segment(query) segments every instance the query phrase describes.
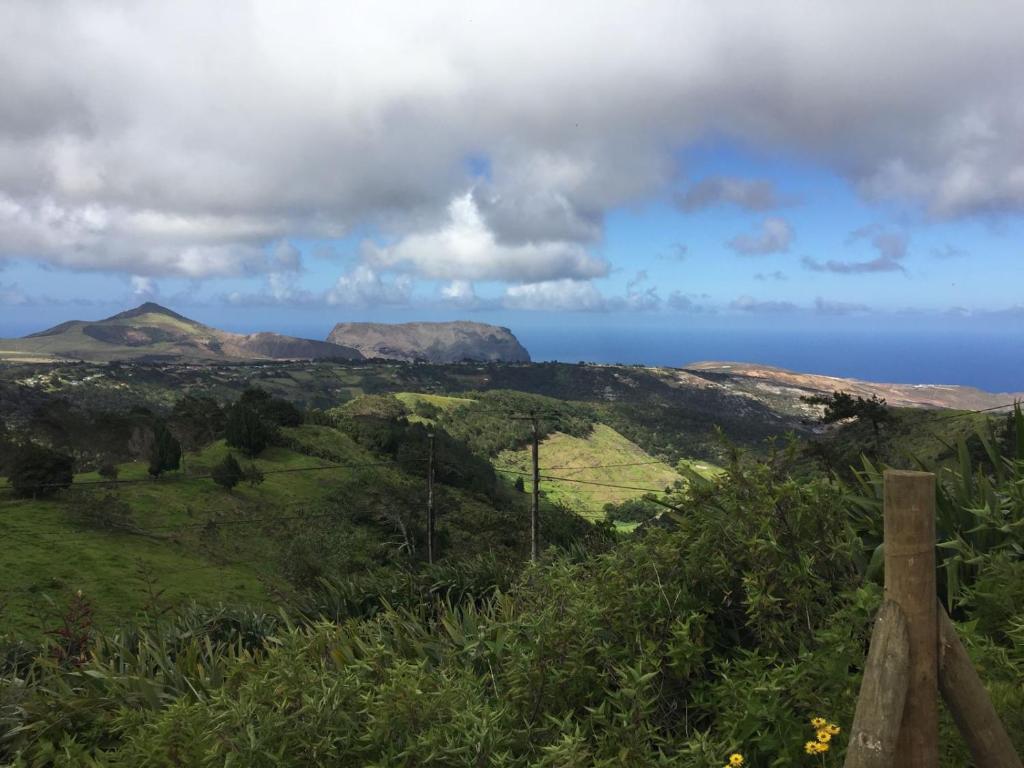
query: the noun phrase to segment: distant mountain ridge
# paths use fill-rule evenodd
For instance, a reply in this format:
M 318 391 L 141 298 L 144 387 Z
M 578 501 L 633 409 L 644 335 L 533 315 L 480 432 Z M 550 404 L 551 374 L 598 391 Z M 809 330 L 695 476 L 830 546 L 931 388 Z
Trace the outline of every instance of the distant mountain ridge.
M 394 324 L 380 323 L 338 323 L 328 336 L 328 341 L 358 349 L 364 356 L 409 361 L 423 360 L 434 363 L 450 363 L 467 361 L 482 362 L 530 362 L 531 358 L 528 352 L 508 328 L 475 322 L 455 321 L 451 322 L 418 322 Z
M 878 396 L 894 407 L 959 409 L 968 410 L 998 408 L 1024 398 L 1024 393 L 993 393 L 963 385 L 883 383 L 852 378 L 797 372 L 773 366 L 750 363 L 705 361 L 684 365 L 676 374 L 691 386 L 719 386 L 730 392 L 771 404 L 775 409 L 793 415 L 815 413 L 815 407 L 803 403 L 802 397 L 842 391 L 862 397 Z
M 362 359 L 363 355 L 356 349 L 324 341 L 299 338 L 273 333 L 238 334 L 209 327 L 153 302 L 146 303 L 98 321 L 72 320 L 22 338 L 0 340 L 0 361 L 70 359 L 102 362 L 116 360 L 193 361 L 284 359 Z

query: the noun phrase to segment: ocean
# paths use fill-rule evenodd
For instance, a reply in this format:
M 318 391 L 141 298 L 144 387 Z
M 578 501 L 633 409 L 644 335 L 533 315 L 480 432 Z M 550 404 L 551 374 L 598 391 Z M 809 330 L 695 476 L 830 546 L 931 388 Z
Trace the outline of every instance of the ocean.
M 875 332 L 796 330 L 669 330 L 660 328 L 624 329 L 603 325 L 589 329 L 571 328 L 556 331 L 540 328 L 521 328 L 514 331 L 536 361 L 552 360 L 678 366 L 704 360 L 762 363 L 798 371 L 893 383 L 966 385 L 993 392 L 1024 392 L 1024 334 L 964 331 Z

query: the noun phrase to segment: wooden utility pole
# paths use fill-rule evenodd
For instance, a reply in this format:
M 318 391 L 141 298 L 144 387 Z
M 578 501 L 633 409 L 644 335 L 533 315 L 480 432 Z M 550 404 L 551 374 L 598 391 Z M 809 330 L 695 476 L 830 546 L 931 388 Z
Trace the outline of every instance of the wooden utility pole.
M 932 473 L 886 470 L 884 479 L 885 594 L 905 615 L 909 645 L 909 672 L 905 704 L 893 763 L 903 768 L 938 768 L 938 633 L 935 564 L 935 477 Z
M 540 479 L 539 468 L 539 445 L 538 424 L 536 416 L 531 416 L 532 432 L 532 474 L 533 480 L 531 514 L 531 561 L 536 562 L 538 558 L 539 544 L 539 483 Z
M 433 564 L 435 557 L 435 522 L 434 499 L 434 475 L 435 453 L 435 435 L 431 431 L 428 435 L 428 459 L 427 482 L 428 495 L 427 500 L 427 554 L 428 564 Z

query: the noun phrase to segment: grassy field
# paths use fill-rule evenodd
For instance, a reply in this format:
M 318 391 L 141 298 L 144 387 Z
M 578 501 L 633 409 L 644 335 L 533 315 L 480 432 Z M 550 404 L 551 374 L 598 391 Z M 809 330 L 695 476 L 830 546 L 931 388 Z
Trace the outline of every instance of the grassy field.
M 461 406 L 472 404 L 475 400 L 459 397 L 410 392 L 399 392 L 394 395 L 405 405 L 409 412 L 408 421 L 427 424 L 433 423 L 433 419 L 425 418 L 414 413 L 416 406 L 420 403 L 426 403 L 436 407 L 442 411 L 448 413 Z
M 219 441 L 197 453 L 185 455 L 181 470 L 150 481 L 143 463 L 120 464 L 119 484 L 111 491 L 100 485 L 80 485 L 49 501 L 12 500 L 7 493 L 0 494 L 0 535 L 8 545 L 0 549 L 0 633 L 37 631 L 53 623 L 50 600 L 59 604 L 78 588 L 93 597 L 100 624 L 129 617 L 142 610 L 175 605 L 185 601 L 267 604 L 269 591 L 285 588 L 279 573 L 280 541 L 308 515 L 320 517 L 337 510 L 331 500 L 343 494 L 357 500 L 366 496 L 359 487 L 394 487 L 403 477 L 388 466 L 304 471 L 332 463 L 281 447 L 270 447 L 254 463 L 265 475 L 265 482 L 252 488 L 244 483 L 229 493 L 204 476 L 229 450 Z M 379 464 L 378 460 L 332 429 L 308 426 L 286 431 L 292 439 L 300 439 L 336 462 Z M 105 498 L 128 505 L 132 532 L 99 531 L 81 523 L 75 512 L 82 504 Z M 94 474 L 76 475 L 76 483 L 91 483 L 100 479 Z M 153 606 L 152 583 L 162 590 L 158 606 Z M 250 462 L 236 453 L 244 468 Z
M 276 534 L 281 527 L 271 518 L 288 518 L 319 511 L 327 494 L 353 481 L 361 470 L 292 471 L 326 466 L 328 462 L 279 447 L 268 448 L 254 463 L 266 474 L 264 483 L 255 487 L 241 485 L 229 493 L 204 476 L 229 450 L 219 441 L 197 453 L 185 455 L 182 470 L 150 481 L 143 463 L 120 464 L 119 484 L 113 489 L 91 484 L 100 479 L 92 473 L 75 476 L 80 485 L 48 501 L 11 500 L 6 492 L 0 505 L 0 534 L 8 544 L 0 550 L 0 633 L 45 625 L 51 610 L 49 600 L 59 603 L 78 588 L 94 598 L 100 623 L 126 617 L 152 606 L 151 582 L 161 589 L 160 608 L 195 599 L 199 602 L 266 603 L 267 587 L 278 588 Z M 76 513 L 83 504 L 104 504 L 124 503 L 130 511 L 132 532 L 99 531 L 80 521 Z M 370 461 L 355 448 L 349 458 Z M 308 429 L 311 439 L 322 438 L 313 427 Z
M 596 424 L 590 435 L 583 439 L 556 432 L 540 444 L 540 460 L 541 474 L 565 478 L 582 482 L 542 480 L 542 490 L 549 500 L 563 504 L 590 519 L 603 518 L 603 504 L 617 503 L 644 495 L 645 489 L 660 490 L 683 479 L 672 467 L 655 459 L 614 430 L 604 424 Z M 495 461 L 496 468 L 524 473 L 530 472 L 531 451 L 527 449 L 502 452 Z M 523 477 L 526 489 L 531 490 L 532 480 L 527 476 L 508 473 L 509 477 Z M 633 489 L 613 488 L 589 483 L 605 483 L 629 487 Z M 694 462 L 709 471 L 713 468 L 706 462 Z M 599 464 L 605 468 L 585 469 Z
M 184 456 L 181 469 L 152 481 L 143 462 L 120 464 L 118 484 L 108 488 L 94 472 L 77 475 L 73 487 L 48 500 L 14 499 L 0 478 L 0 600 L 0 635 L 36 636 L 57 625 L 58 609 L 79 588 L 94 600 L 97 624 L 105 627 L 143 612 L 173 607 L 185 602 L 271 605 L 280 594 L 294 590 L 286 575 L 296 559 L 327 557 L 324 565 L 339 573 L 360 571 L 408 556 L 393 521 L 403 514 L 407 525 L 418 526 L 426 492 L 424 478 L 402 472 L 393 462 L 359 446 L 342 432 L 326 426 L 307 425 L 282 431 L 288 446 L 269 447 L 253 462 L 266 478 L 257 486 L 242 483 L 229 493 L 206 476 L 229 450 L 222 440 Z M 525 513 L 496 513 L 487 500 L 464 490 L 444 486 L 436 488 L 439 536 L 448 555 L 525 546 Z M 83 508 L 124 508 L 128 522 L 117 529 L 103 529 L 82 517 Z M 234 451 L 244 469 L 251 461 Z M 524 511 L 528 502 L 525 496 L 516 499 Z

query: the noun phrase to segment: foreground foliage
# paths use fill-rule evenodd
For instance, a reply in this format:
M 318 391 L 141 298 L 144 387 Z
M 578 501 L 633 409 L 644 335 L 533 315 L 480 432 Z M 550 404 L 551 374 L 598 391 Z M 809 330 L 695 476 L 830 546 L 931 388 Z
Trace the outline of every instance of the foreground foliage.
M 494 559 L 481 558 L 396 575 L 328 582 L 288 619 L 257 614 L 200 611 L 91 640 L 88 652 L 73 658 L 10 653 L 0 690 L 2 753 L 13 765 L 194 766 L 303 766 L 313 764 L 383 766 L 719 766 L 734 752 L 750 765 L 813 764 L 806 748 L 808 718 L 824 712 L 839 730 L 831 749 L 840 758 L 859 682 L 871 617 L 880 600 L 880 589 L 870 575 L 868 542 L 845 489 L 825 479 L 794 481 L 778 463 L 735 462 L 722 477 L 693 484 L 673 500 L 672 524 L 642 526 L 639 535 L 605 552 L 572 549 L 518 575 Z M 1024 735 L 1024 605 L 998 581 L 1020 563 L 1000 549 L 982 562 L 962 612 L 964 637 L 1012 734 Z M 966 765 L 966 757 L 946 722 L 944 766 Z

